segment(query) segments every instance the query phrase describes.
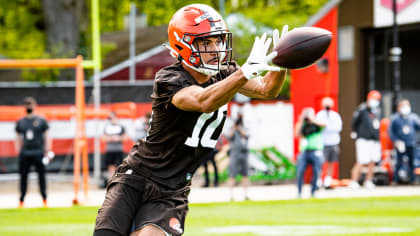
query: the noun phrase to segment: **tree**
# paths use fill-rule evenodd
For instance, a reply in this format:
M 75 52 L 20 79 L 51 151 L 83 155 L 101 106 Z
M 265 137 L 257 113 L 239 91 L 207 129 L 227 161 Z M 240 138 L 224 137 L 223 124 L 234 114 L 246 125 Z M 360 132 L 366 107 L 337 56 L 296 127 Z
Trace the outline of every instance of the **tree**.
M 5 0 L 0 0 L 0 54 L 6 57 L 13 58 L 41 58 L 45 51 L 44 36 L 44 26 L 41 9 L 41 3 L 37 0 L 29 0 L 25 1 L 19 0 L 15 1 Z
M 42 7 L 46 29 L 47 39 L 47 49 L 53 58 L 64 58 L 75 57 L 79 50 L 79 46 L 81 29 L 85 22 L 85 18 L 83 16 L 86 9 L 85 0 L 42 0 Z M 64 72 L 60 73 L 60 80 L 74 80 L 74 71 Z
M 76 52 L 78 51 L 80 38 L 80 31 L 81 23 L 83 22 L 82 13 L 85 7 L 84 0 L 42 0 L 42 6 L 47 36 L 47 48 L 54 57 L 75 57 Z

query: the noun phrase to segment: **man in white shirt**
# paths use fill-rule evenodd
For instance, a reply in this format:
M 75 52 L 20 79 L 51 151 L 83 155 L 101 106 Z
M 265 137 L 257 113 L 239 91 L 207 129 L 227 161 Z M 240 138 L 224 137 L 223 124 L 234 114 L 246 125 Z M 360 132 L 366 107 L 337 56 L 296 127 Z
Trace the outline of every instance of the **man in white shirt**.
M 324 97 L 321 102 L 322 108 L 316 115 L 316 120 L 317 120 L 327 125 L 322 132 L 323 141 L 324 145 L 324 157 L 327 163 L 327 174 L 324 180 L 324 186 L 327 188 L 331 186 L 332 182 L 332 170 L 334 162 L 338 162 L 339 150 L 340 137 L 340 133 L 342 129 L 342 120 L 340 116 L 336 111 L 332 110 L 334 106 L 334 102 L 332 98 L 328 97 Z

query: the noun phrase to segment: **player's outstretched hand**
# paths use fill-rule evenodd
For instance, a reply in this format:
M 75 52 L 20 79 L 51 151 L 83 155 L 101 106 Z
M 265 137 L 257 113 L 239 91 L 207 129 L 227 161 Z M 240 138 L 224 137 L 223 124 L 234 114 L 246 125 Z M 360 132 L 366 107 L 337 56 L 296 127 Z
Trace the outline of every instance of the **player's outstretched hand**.
M 268 64 L 277 54 L 277 52 L 273 52 L 268 55 L 267 54 L 271 44 L 272 39 L 267 37 L 265 33 L 260 37 L 262 38 L 256 37 L 251 52 L 246 62 L 242 66 L 241 68 L 244 75 L 248 80 L 259 76 L 262 72 L 267 71 L 280 71 L 280 68 L 276 66 L 272 66 Z
M 288 25 L 284 25 L 282 29 L 282 33 L 280 37 L 279 34 L 278 28 L 277 30 L 276 28 L 273 32 L 273 45 L 275 48 L 277 44 L 278 45 L 280 41 L 280 39 L 284 37 L 288 32 Z

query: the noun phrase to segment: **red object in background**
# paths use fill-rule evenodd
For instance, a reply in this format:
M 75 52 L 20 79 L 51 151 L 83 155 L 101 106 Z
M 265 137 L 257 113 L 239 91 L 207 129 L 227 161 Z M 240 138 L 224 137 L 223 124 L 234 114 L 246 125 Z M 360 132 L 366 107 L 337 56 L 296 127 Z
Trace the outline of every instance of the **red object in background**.
M 169 51 L 163 48 L 162 51 L 154 55 L 146 56 L 142 61 L 136 62 L 136 66 L 135 75 L 136 80 L 154 80 L 155 74 L 162 68 L 172 64 L 176 61 L 169 53 Z M 121 68 L 117 70 L 113 73 L 106 76 L 102 79 L 103 81 L 122 80 L 129 80 L 129 65 Z M 110 67 L 113 68 L 115 67 Z
M 291 82 L 291 102 L 294 107 L 294 124 L 296 124 L 299 115 L 304 107 L 312 107 L 317 111 L 319 111 L 321 107 L 321 101 L 323 97 L 328 96 L 334 100 L 335 105 L 333 110 L 338 110 L 338 62 L 337 41 L 338 11 L 337 7 L 334 7 L 312 26 L 314 26 L 326 29 L 332 32 L 333 37 L 329 48 L 322 58 L 327 61 L 327 70 L 324 69 L 315 64 L 307 68 L 296 70 L 291 70 L 292 81 Z M 334 179 L 338 178 L 338 165 L 334 165 L 333 176 Z M 295 136 L 294 145 L 296 154 L 298 153 L 299 141 Z M 295 159 L 298 157 L 295 154 Z
M 392 141 L 389 136 L 388 131 L 388 130 L 390 123 L 390 119 L 386 118 L 385 118 L 381 120 L 380 124 L 379 135 L 381 147 L 382 157 L 382 167 L 386 169 L 389 175 L 389 180 L 391 181 L 393 177 L 393 170 L 391 164 L 391 153 L 393 149 L 393 145 Z

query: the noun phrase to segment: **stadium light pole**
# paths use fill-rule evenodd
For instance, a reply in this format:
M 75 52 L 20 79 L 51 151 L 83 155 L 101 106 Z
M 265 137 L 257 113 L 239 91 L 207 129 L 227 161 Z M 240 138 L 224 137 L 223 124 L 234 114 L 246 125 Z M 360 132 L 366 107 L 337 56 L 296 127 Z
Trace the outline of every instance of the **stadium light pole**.
M 136 17 L 136 7 L 135 3 L 131 3 L 130 6 L 130 21 L 129 28 L 130 26 L 130 31 L 129 38 L 130 36 L 129 47 L 130 62 L 129 75 L 129 81 L 132 85 L 135 81 L 135 68 L 136 64 L 135 60 L 136 48 L 136 23 L 135 25 Z
M 400 98 L 401 82 L 400 65 L 402 50 L 399 46 L 399 31 L 397 21 L 397 0 L 393 0 L 393 6 L 392 8 L 393 12 L 393 16 L 392 39 L 392 49 L 391 47 L 389 51 L 390 57 L 389 55 L 389 60 L 393 65 L 393 98 L 392 111 L 396 113 L 398 99 Z
M 83 60 L 82 64 L 83 68 L 90 69 L 94 69 L 93 84 L 93 89 L 92 93 L 94 102 L 94 110 L 95 114 L 98 114 L 100 110 L 101 99 L 100 86 L 100 71 L 102 66 L 101 63 L 101 52 L 99 16 L 99 0 L 91 0 L 91 6 L 92 34 L 92 38 L 93 60 Z M 94 179 L 98 184 L 100 180 L 101 161 L 100 160 L 100 139 L 99 124 L 99 120 L 96 116 L 94 120 L 96 128 L 94 139 Z

